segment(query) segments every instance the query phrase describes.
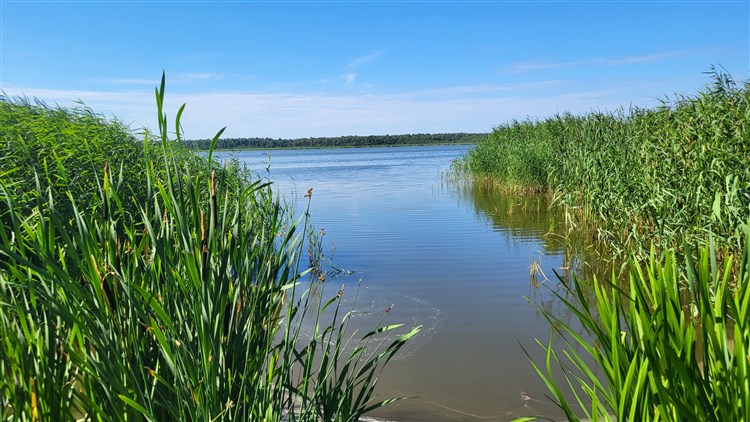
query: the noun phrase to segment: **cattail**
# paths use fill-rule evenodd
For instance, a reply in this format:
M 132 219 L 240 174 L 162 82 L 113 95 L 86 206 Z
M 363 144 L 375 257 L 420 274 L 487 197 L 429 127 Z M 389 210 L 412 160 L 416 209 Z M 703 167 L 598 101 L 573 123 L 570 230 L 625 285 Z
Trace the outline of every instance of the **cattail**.
M 201 237 L 201 244 L 205 246 L 206 239 L 205 218 L 205 214 L 202 210 L 200 216 Z

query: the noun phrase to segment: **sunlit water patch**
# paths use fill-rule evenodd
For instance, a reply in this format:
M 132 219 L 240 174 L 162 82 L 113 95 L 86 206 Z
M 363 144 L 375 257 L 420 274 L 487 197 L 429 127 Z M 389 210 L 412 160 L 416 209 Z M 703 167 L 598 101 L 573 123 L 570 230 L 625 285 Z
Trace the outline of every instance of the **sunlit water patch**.
M 325 230 L 321 241 L 328 277 L 315 293 L 324 301 L 336 295 L 343 285 L 342 309 L 353 311 L 349 331 L 361 335 L 373 328 L 383 316 L 386 324 L 405 323 L 401 332 L 422 325 L 423 331 L 409 342 L 394 361 L 390 362 L 378 383 L 378 397 L 413 397 L 377 412 L 372 416 L 401 421 L 507 420 L 530 414 L 560 416 L 545 395 L 546 389 L 532 369 L 522 347 L 538 360 L 544 356 L 534 339 L 550 340 L 550 328 L 535 306 L 557 307 L 545 284 L 555 289 L 554 269 L 562 273 L 571 265 L 556 240 L 545 235 L 554 221 L 546 212 L 546 206 L 515 198 L 499 198 L 488 190 L 462 188 L 447 182 L 444 174 L 452 160 L 464 154 L 470 146 L 420 147 L 220 152 L 219 158 L 235 157 L 274 182 L 274 187 L 300 214 L 309 208 L 315 231 Z M 300 330 L 303 338 L 311 337 L 315 325 L 303 320 Z M 313 189 L 311 198 L 303 197 L 309 188 Z
M 369 352 L 374 352 L 395 341 L 414 327 L 420 327 L 420 331 L 407 342 L 392 359 L 397 360 L 408 359 L 429 342 L 440 330 L 442 323 L 440 310 L 423 299 L 375 287 L 364 286 L 359 282 L 344 282 L 332 280 L 324 283 L 314 282 L 309 286 L 307 291 L 312 303 L 306 315 L 295 318 L 291 323 L 305 344 L 314 338 L 316 323 L 315 315 L 321 304 L 325 304 L 330 299 L 340 295 L 338 302 L 339 308 L 329 307 L 321 314 L 320 323 L 323 326 L 340 324 L 346 315 L 348 321 L 345 335 L 344 356 L 348 356 L 358 347 L 363 346 L 361 339 L 370 331 L 380 326 L 403 323 L 401 327 L 372 336 L 368 343 Z

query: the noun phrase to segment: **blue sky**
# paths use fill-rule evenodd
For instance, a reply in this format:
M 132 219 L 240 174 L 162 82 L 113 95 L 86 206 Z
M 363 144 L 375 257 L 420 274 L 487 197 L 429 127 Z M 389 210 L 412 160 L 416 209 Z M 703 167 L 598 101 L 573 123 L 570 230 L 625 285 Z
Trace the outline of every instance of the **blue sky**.
M 217 1 L 0 1 L 0 83 L 5 95 L 35 97 L 52 104 L 68 105 L 79 99 L 98 112 L 116 117 L 135 128 L 156 126 L 154 91 L 164 69 L 167 76 L 167 112 L 171 117 L 182 103 L 187 103 L 183 124 L 186 138 L 207 138 L 226 125 L 226 137 L 295 137 L 442 132 L 486 132 L 510 119 L 539 118 L 565 111 L 613 110 L 620 106 L 653 106 L 668 95 L 696 93 L 710 81 L 704 73 L 713 65 L 725 68 L 737 81 L 747 81 L 750 68 L 750 5 L 749 1 L 464 1 L 297 2 Z

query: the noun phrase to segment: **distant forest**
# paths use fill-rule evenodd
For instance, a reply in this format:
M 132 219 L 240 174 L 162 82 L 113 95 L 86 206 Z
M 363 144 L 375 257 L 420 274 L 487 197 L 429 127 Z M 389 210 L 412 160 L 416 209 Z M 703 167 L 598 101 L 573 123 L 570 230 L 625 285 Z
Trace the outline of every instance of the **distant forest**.
M 310 138 L 286 139 L 258 138 L 222 138 L 217 141 L 215 149 L 253 149 L 276 148 L 318 148 L 341 147 L 388 146 L 421 145 L 456 144 L 475 144 L 488 135 L 483 133 L 440 133 L 436 134 L 377 135 L 359 136 L 324 137 Z M 184 142 L 190 149 L 209 150 L 211 139 L 185 140 Z

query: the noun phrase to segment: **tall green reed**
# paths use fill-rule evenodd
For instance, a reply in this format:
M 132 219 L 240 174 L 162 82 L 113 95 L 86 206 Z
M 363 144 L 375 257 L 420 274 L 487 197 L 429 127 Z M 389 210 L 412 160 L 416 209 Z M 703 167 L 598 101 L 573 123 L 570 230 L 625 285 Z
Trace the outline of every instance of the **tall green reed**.
M 628 286 L 620 288 L 614 278 L 611 283 L 594 279 L 590 284 L 577 279 L 565 284 L 567 294 L 553 293 L 576 317 L 582 328 L 582 332 L 561 321 L 552 312 L 539 308 L 565 345 L 556 351 L 552 343 L 538 343 L 546 352 L 545 362 L 531 362 L 550 390 L 551 398 L 565 413 L 569 420 L 578 420 L 582 415 L 591 420 L 661 420 L 750 421 L 750 271 L 750 245 L 746 236 L 742 255 L 735 256 L 709 242 L 696 251 L 697 261 L 688 253 L 682 260 L 672 251 L 659 257 L 652 248 L 649 259 L 644 264 L 632 258 Z M 734 271 L 736 258 L 739 271 Z
M 546 191 L 564 213 L 568 233 L 593 233 L 617 256 L 630 258 L 629 278 L 624 281 L 613 274 L 611 283 L 559 277 L 565 292 L 553 292 L 578 322 L 563 321 L 553 312 L 540 308 L 565 346 L 558 351 L 553 340 L 540 344 L 546 351 L 546 360 L 533 365 L 548 387 L 552 398 L 572 421 L 582 416 L 594 420 L 750 420 L 750 394 L 747 352 L 750 345 L 748 277 L 748 224 L 750 213 L 750 146 L 748 132 L 750 117 L 750 81 L 739 87 L 729 76 L 711 68 L 712 85 L 694 97 L 678 96 L 653 109 L 637 109 L 579 115 L 563 114 L 543 120 L 516 121 L 499 127 L 454 168 L 470 172 L 476 178 L 488 177 L 506 188 Z
M 315 311 L 316 331 L 309 342 L 301 337 L 297 316 L 308 314 L 312 304 L 303 282 L 306 273 L 301 264 L 308 213 L 294 222 L 266 183 L 250 179 L 236 167 L 222 167 L 209 156 L 204 160 L 188 154 L 179 146 L 181 107 L 175 120 L 176 141 L 170 140 L 164 110 L 165 78 L 156 90 L 159 130 L 154 143 L 148 131 L 140 144 L 126 134 L 123 127 L 83 112 L 83 129 L 76 124 L 79 114 L 2 100 L 6 122 L 31 117 L 34 131 L 16 127 L 3 134 L 4 145 L 17 154 L 0 161 L 0 197 L 0 308 L 0 418 L 7 420 L 332 420 L 353 421 L 366 412 L 390 402 L 374 400 L 374 387 L 382 367 L 418 329 L 412 330 L 367 356 L 360 347 L 345 355 L 342 339 L 364 345 L 375 335 L 396 326 L 382 326 L 358 339 L 346 333 L 346 317 L 326 321 Z M 130 152 L 122 156 L 105 149 L 75 158 L 78 145 L 66 136 L 81 130 L 93 137 Z M 38 141 L 46 123 L 63 143 L 60 151 L 50 139 Z M 338 295 L 325 304 L 338 309 L 340 303 Z M 46 157 L 62 157 L 51 167 Z M 107 138 L 106 130 L 113 130 L 118 136 Z M 35 145 L 27 150 L 14 148 L 18 145 Z M 27 176 L 35 182 L 29 190 Z
M 515 121 L 500 126 L 473 150 L 457 168 L 466 169 L 477 177 L 488 176 L 506 186 L 516 186 L 549 192 L 566 212 L 568 225 L 574 230 L 592 230 L 598 238 L 623 253 L 636 250 L 645 258 L 652 243 L 659 248 L 681 248 L 684 239 L 694 243 L 711 235 L 719 242 L 728 244 L 735 253 L 739 251 L 744 226 L 750 211 L 750 145 L 747 141 L 750 116 L 750 82 L 738 86 L 728 75 L 713 69 L 709 72 L 713 83 L 696 96 L 677 96 L 653 109 L 634 108 L 609 112 L 594 112 L 582 115 L 562 114 L 542 120 Z

